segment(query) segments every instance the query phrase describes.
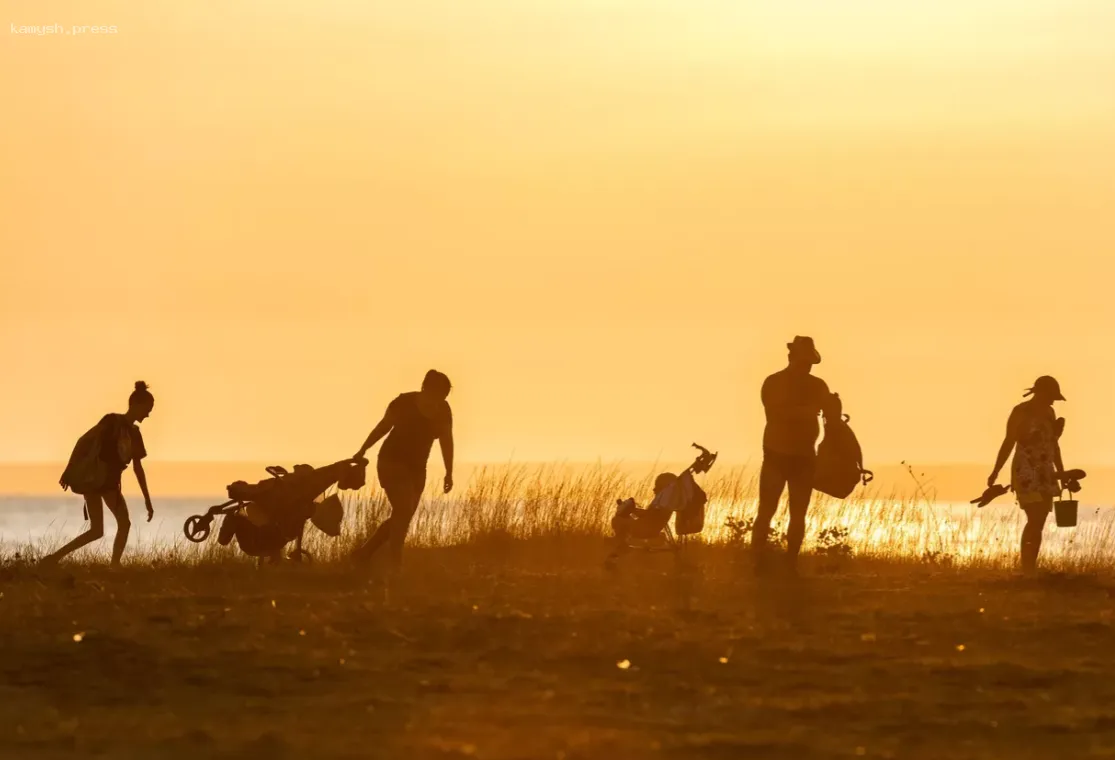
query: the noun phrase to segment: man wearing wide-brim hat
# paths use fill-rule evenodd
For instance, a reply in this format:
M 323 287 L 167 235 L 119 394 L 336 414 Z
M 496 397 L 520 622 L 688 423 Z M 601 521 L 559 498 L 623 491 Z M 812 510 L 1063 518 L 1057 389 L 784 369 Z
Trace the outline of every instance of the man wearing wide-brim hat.
M 804 538 L 806 515 L 812 496 L 817 440 L 821 432 L 820 413 L 826 410 L 838 415 L 835 398 L 824 381 L 812 374 L 813 367 L 822 361 L 812 337 L 797 336 L 788 345 L 788 366 L 764 380 L 761 395 L 767 420 L 763 442 L 763 462 L 760 477 L 759 506 L 753 529 L 752 544 L 756 553 L 757 569 L 764 570 L 767 564 L 767 535 L 783 491 L 788 489 L 790 518 L 787 539 L 790 564 L 795 562 Z

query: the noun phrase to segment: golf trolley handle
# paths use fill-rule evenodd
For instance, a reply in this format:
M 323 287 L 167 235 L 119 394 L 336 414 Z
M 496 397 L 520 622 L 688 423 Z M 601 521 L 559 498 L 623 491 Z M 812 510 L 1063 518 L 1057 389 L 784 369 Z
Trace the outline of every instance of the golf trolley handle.
M 718 452 L 711 452 L 706 448 L 696 443 L 692 443 L 691 446 L 697 449 L 701 452 L 695 462 L 687 468 L 685 472 L 700 473 L 708 471 L 718 456 Z
M 265 467 L 265 471 L 274 478 L 279 478 L 293 474 L 282 466 L 275 465 Z M 331 466 L 348 463 L 368 465 L 368 460 L 364 457 L 352 457 L 338 461 Z

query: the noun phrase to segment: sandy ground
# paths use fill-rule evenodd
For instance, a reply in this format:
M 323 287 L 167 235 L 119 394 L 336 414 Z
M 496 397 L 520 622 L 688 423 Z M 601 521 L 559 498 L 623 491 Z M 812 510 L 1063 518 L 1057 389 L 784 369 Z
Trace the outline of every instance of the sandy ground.
M 960 572 L 923 566 L 811 559 L 798 579 L 755 580 L 745 559 L 728 549 L 697 548 L 679 573 L 669 555 L 632 555 L 616 578 L 600 570 L 601 545 L 569 543 L 410 551 L 406 576 L 391 590 L 341 567 L 106 568 L 65 566 L 47 573 L 9 566 L 0 583 L 0 757 L 205 758 L 361 758 L 365 757 L 588 758 L 667 757 L 754 758 L 1071 758 L 1115 755 L 1115 578 L 1051 576 L 1023 580 L 1007 572 Z

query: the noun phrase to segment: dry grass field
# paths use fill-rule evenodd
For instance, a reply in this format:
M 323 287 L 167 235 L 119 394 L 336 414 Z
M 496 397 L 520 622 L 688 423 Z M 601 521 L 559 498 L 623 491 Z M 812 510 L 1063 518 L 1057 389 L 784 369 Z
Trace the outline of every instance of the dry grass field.
M 671 554 L 631 553 L 614 574 L 601 566 L 609 545 L 600 533 L 615 497 L 648 493 L 647 481 L 605 469 L 573 476 L 506 467 L 475 476 L 453 500 L 431 497 L 419 518 L 401 577 L 388 585 L 377 572 L 350 568 L 342 556 L 384 511 L 375 488 L 350 501 L 346 539 L 313 541 L 314 563 L 258 567 L 210 546 L 177 545 L 131 555 L 124 568 L 112 571 L 92 553 L 47 571 L 25 561 L 41 547 L 29 547 L 0 568 L 0 756 L 18 758 L 635 758 L 1030 758 L 1110 756 L 1115 752 L 1115 576 L 1103 554 L 1104 523 L 1095 523 L 1089 549 L 1065 541 L 1039 577 L 1018 577 L 1006 551 L 980 553 L 979 541 L 1012 541 L 1017 509 L 990 507 L 982 525 L 949 522 L 916 501 L 872 497 L 817 505 L 800 577 L 754 578 L 746 540 L 729 526 L 745 524 L 753 507 L 749 478 L 736 471 L 711 480 L 710 540 Z

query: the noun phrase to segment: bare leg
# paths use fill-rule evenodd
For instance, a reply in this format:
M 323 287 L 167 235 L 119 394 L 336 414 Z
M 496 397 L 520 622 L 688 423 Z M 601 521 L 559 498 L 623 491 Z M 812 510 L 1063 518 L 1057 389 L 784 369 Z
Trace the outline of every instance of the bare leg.
M 386 544 L 391 552 L 393 561 L 396 566 L 400 563 L 402 549 L 410 523 L 419 503 L 422 488 L 417 479 L 408 478 L 405 474 L 394 474 L 386 478 L 381 476 L 382 485 L 392 509 L 391 516 L 380 525 L 370 539 L 354 552 L 354 559 L 361 561 L 370 561 L 378 550 Z
M 812 478 L 802 474 L 791 479 L 788 486 L 789 496 L 788 495 L 790 517 L 787 537 L 788 553 L 791 562 L 795 561 L 799 553 L 804 539 L 806 515 L 811 502 L 812 492 Z
M 403 547 L 411 522 L 419 504 L 421 493 L 413 484 L 408 484 L 406 488 L 399 488 L 398 500 L 402 503 L 399 509 L 393 509 L 390 532 L 388 542 L 392 563 L 396 569 L 401 565 Z M 396 502 L 393 497 L 392 502 Z
M 752 548 L 757 552 L 761 552 L 767 548 L 767 542 L 771 522 L 777 511 L 781 497 L 786 485 L 786 478 L 779 468 L 765 458 L 760 472 L 759 493 L 759 505 L 752 532 Z
M 102 496 L 98 493 L 84 497 L 91 527 L 86 531 L 53 553 L 43 558 L 42 563 L 47 564 L 53 564 L 75 551 L 103 537 L 104 531 L 104 520 Z
M 392 518 L 390 517 L 379 525 L 377 529 L 367 541 L 353 552 L 353 558 L 362 561 L 367 561 L 371 559 L 379 548 L 387 541 L 391 531 Z
M 105 494 L 104 501 L 117 523 L 117 531 L 113 542 L 112 561 L 112 566 L 119 566 L 122 555 L 125 549 L 130 532 L 131 523 L 126 503 L 121 493 L 117 492 L 110 494 Z
M 1027 516 L 1027 521 L 1022 533 L 1020 552 L 1022 570 L 1027 573 L 1035 572 L 1037 565 L 1037 561 L 1041 546 L 1043 529 L 1051 508 L 1051 501 L 1024 505 L 1023 509 Z

